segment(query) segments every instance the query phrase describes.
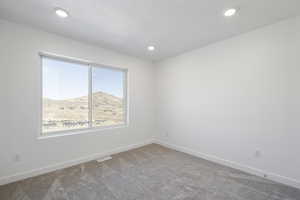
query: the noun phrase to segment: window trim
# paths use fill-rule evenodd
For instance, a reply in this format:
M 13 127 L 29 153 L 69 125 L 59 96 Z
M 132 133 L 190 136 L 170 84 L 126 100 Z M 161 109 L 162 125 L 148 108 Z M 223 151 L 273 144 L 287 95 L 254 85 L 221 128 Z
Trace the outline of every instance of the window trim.
M 39 71 L 40 69 L 40 77 L 39 92 L 40 102 L 38 132 L 38 139 L 39 139 L 64 136 L 78 134 L 83 134 L 111 129 L 120 128 L 125 128 L 129 126 L 129 115 L 128 110 L 129 110 L 128 87 L 128 69 L 101 64 L 87 60 L 80 59 L 61 55 L 54 54 L 46 52 L 38 52 L 39 58 L 40 66 Z M 89 120 L 92 119 L 92 94 L 92 67 L 99 68 L 106 68 L 111 70 L 122 71 L 123 73 L 123 110 L 124 108 L 123 115 L 124 123 L 116 125 L 105 126 L 99 127 L 92 127 L 92 121 L 89 123 L 87 128 L 83 128 L 63 130 L 55 131 L 43 132 L 43 77 L 43 63 L 42 61 L 43 57 L 50 58 L 62 61 L 74 63 L 87 65 L 89 71 L 88 74 L 88 89 L 89 93 L 88 94 L 89 104 L 88 106 L 89 110 L 88 117 L 89 115 Z

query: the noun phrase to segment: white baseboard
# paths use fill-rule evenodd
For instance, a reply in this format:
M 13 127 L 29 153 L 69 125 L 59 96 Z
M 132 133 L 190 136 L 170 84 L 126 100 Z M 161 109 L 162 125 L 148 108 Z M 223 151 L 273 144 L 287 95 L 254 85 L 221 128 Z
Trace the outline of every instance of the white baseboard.
M 102 157 L 111 155 L 141 147 L 150 144 L 154 143 L 182 152 L 201 158 L 217 163 L 237 169 L 255 175 L 262 177 L 267 174 L 267 179 L 287 185 L 298 188 L 300 189 L 300 181 L 273 173 L 268 172 L 258 169 L 247 166 L 231 161 L 216 157 L 217 156 L 210 155 L 195 151 L 191 149 L 181 146 L 168 143 L 157 139 L 147 141 L 126 146 L 117 148 L 110 151 L 79 158 L 79 159 L 69 161 L 60 163 L 42 168 L 36 169 L 30 171 L 19 173 L 13 175 L 0 178 L 0 185 L 2 185 L 22 180 L 28 178 L 40 175 L 76 165 L 96 159 Z
M 2 185 L 22 180 L 28 178 L 40 175 L 58 170 L 76 165 L 103 157 L 111 155 L 141 147 L 153 143 L 153 140 L 149 140 L 147 141 L 130 145 L 116 148 L 110 151 L 105 152 L 101 153 L 95 154 L 77 159 L 64 162 L 58 163 L 57 164 L 41 168 L 19 173 L 9 176 L 1 177 L 0 180 L 0 185 Z
M 273 173 L 268 172 L 248 166 L 244 165 L 231 161 L 220 158 L 213 155 L 210 155 L 195 151 L 191 149 L 181 146 L 172 144 L 159 140 L 154 140 L 154 143 L 159 144 L 168 148 L 169 148 L 182 152 L 207 160 L 220 164 L 240 170 L 251 174 L 266 178 L 267 179 L 280 183 L 294 187 L 299 188 L 300 190 L 300 181 L 295 179 L 283 176 Z

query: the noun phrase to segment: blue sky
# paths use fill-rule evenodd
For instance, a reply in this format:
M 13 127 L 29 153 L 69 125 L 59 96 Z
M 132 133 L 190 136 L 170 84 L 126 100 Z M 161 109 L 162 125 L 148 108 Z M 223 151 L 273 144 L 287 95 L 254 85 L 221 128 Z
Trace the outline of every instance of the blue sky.
M 88 95 L 88 67 L 84 65 L 56 60 L 43 57 L 43 97 L 59 100 L 79 97 Z M 123 97 L 123 72 L 121 71 L 113 70 L 105 68 L 93 67 L 93 92 L 102 91 L 118 97 Z

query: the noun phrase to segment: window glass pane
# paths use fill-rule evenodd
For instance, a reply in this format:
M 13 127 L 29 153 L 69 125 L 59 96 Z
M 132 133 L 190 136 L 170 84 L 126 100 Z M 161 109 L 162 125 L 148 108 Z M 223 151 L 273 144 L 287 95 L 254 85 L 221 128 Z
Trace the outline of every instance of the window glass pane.
M 88 128 L 88 116 L 89 112 L 88 105 L 88 77 L 89 69 L 87 65 L 85 65 L 57 60 L 45 57 L 42 57 L 43 75 L 43 118 L 42 125 L 43 133 L 48 132 L 84 128 Z
M 93 67 L 92 70 L 92 105 L 92 109 L 93 107 L 92 114 L 92 124 L 94 127 L 109 126 L 124 124 L 125 122 L 124 116 L 124 112 L 123 97 L 124 99 L 123 88 L 124 76 L 125 72 L 124 71 L 98 67 Z

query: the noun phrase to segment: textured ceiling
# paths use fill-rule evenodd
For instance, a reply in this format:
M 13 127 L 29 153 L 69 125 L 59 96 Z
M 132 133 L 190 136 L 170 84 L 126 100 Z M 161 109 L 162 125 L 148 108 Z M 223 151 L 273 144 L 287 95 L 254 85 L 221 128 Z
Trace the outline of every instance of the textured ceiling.
M 25 24 L 75 39 L 91 43 L 120 52 L 130 55 L 151 60 L 159 60 L 185 52 L 196 48 L 246 32 L 265 25 L 271 24 L 283 19 L 292 17 L 300 14 L 300 0 L 76 0 L 0 0 L 0 18 L 16 22 Z M 58 18 L 54 13 L 54 7 L 60 7 L 65 9 L 70 13 L 70 17 L 65 19 Z M 231 18 L 224 18 L 223 11 L 231 7 L 235 7 L 239 9 L 238 14 Z M 147 45 L 154 45 L 157 49 L 153 52 L 147 52 Z

